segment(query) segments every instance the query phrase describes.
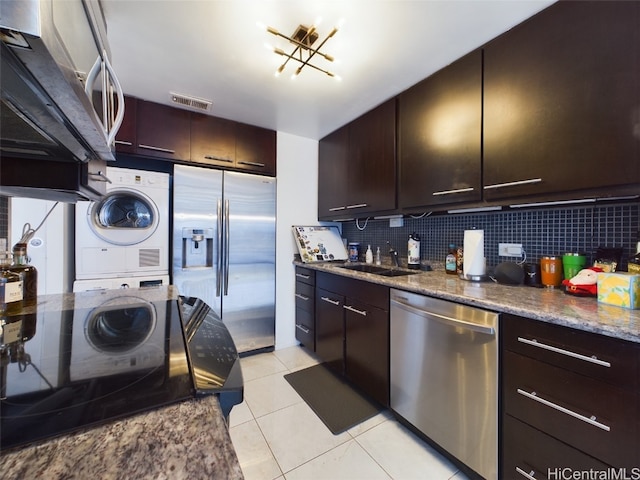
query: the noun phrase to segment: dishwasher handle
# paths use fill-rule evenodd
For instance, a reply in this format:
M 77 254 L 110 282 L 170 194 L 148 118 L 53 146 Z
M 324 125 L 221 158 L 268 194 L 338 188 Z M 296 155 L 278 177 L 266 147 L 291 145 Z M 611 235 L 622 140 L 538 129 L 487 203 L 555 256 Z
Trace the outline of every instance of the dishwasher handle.
M 398 300 L 394 298 L 391 298 L 390 303 L 397 306 L 402 309 L 427 319 L 432 319 L 445 324 L 466 329 L 479 333 L 490 335 L 495 335 L 495 331 L 494 327 L 481 325 L 450 317 L 421 309 L 404 302 Z

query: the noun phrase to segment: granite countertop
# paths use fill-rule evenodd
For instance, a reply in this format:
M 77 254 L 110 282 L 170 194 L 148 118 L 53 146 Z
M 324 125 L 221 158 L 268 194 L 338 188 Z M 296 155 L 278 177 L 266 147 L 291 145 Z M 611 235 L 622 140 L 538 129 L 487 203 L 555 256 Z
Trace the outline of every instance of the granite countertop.
M 92 427 L 87 427 L 71 433 L 0 452 L 0 469 L 3 479 L 25 479 L 36 478 L 59 479 L 84 479 L 89 478 L 112 479 L 130 478 L 143 479 L 242 479 L 243 475 L 237 459 L 217 396 L 212 395 L 190 399 Z M 113 301 L 119 305 L 138 302 L 142 299 L 151 302 L 178 299 L 178 291 L 174 286 L 122 290 L 107 290 L 39 296 L 37 307 L 28 307 L 22 313 L 52 314 L 52 319 L 62 311 L 93 307 Z
M 111 422 L 105 425 L 84 429 L 74 433 L 36 443 L 24 448 L 0 454 L 0 469 L 4 480 L 16 480 L 42 478 L 53 479 L 75 479 L 82 480 L 90 478 L 109 479 L 133 478 L 140 479 L 243 479 L 242 473 L 216 396 L 207 396 L 190 400 Z
M 340 268 L 344 263 L 304 263 L 294 260 L 294 264 L 307 268 L 371 282 L 399 289 L 500 312 L 512 314 L 604 335 L 633 342 L 640 343 L 640 310 L 633 310 L 600 303 L 593 297 L 579 297 L 565 294 L 560 289 L 538 288 L 526 286 L 513 286 L 498 284 L 492 281 L 482 282 L 470 282 L 448 274 L 434 265 L 434 271 L 423 271 L 413 275 L 389 277 Z

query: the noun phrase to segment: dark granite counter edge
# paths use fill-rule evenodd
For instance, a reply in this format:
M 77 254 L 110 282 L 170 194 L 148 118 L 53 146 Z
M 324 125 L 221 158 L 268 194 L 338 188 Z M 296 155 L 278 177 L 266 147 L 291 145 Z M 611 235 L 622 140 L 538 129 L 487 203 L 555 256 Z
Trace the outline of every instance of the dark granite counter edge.
M 421 272 L 417 274 L 397 277 L 388 277 L 341 268 L 343 263 L 327 263 L 307 264 L 294 260 L 294 265 L 379 284 L 390 287 L 500 312 L 507 313 L 638 343 L 640 343 L 640 311 L 599 303 L 595 298 L 579 297 L 568 295 L 559 290 L 521 286 L 500 285 L 493 282 L 469 282 L 441 271 Z

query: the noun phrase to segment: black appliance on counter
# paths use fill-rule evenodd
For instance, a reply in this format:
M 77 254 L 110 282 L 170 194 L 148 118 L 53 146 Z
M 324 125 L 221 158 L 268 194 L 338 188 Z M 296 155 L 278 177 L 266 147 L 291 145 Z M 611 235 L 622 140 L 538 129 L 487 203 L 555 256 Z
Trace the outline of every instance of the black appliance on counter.
M 42 311 L 16 317 L 2 326 L 1 358 L 0 451 L 73 431 L 80 428 L 97 425 L 169 404 L 193 398 L 198 395 L 217 394 L 226 419 L 232 407 L 243 401 L 243 382 L 239 359 L 234 343 L 226 327 L 208 306 L 198 298 L 175 297 L 167 301 L 167 287 L 87 292 L 69 294 L 72 307 L 59 310 L 40 304 Z

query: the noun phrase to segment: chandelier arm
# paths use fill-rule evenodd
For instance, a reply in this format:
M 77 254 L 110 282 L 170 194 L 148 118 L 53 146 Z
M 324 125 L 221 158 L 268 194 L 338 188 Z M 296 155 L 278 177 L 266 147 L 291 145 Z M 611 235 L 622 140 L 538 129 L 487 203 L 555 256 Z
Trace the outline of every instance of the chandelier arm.
M 317 70 L 322 72 L 328 75 L 329 76 L 333 77 L 334 75 L 332 72 L 325 70 L 312 64 L 291 55 L 283 52 L 280 55 L 287 57 L 287 61 L 285 61 L 285 65 L 290 59 L 302 64 L 301 68 L 305 66 L 306 65 Z

